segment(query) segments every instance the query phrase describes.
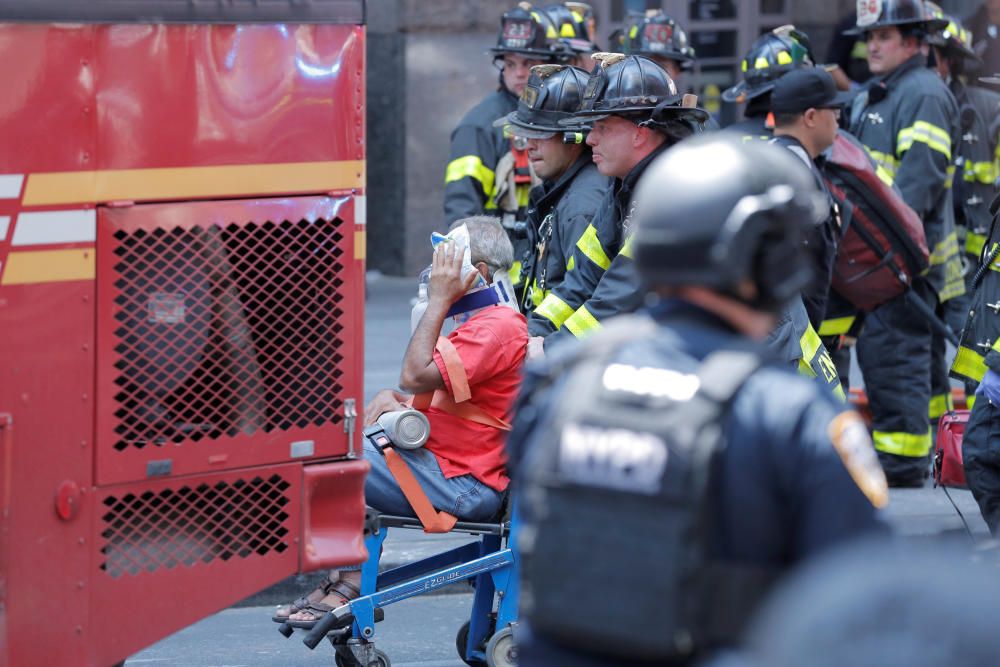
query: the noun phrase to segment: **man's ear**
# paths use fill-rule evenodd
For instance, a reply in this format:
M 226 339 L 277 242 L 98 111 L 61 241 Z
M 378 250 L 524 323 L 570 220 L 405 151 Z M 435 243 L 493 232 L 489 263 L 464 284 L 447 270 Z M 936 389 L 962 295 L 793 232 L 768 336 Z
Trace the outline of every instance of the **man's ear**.
M 474 266 L 487 283 L 492 283 L 492 278 L 488 265 L 484 262 L 479 262 Z

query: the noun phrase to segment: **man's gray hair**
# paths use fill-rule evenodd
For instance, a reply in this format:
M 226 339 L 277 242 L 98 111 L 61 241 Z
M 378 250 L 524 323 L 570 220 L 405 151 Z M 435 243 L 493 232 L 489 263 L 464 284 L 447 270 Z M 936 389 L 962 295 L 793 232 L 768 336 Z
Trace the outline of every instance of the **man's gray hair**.
M 450 231 L 464 224 L 468 229 L 470 238 L 471 254 L 471 262 L 474 266 L 480 262 L 484 262 L 489 268 L 491 279 L 499 271 L 505 273 L 509 271 L 513 263 L 513 248 L 508 236 L 499 219 L 491 216 L 477 215 L 457 220 L 449 226 Z

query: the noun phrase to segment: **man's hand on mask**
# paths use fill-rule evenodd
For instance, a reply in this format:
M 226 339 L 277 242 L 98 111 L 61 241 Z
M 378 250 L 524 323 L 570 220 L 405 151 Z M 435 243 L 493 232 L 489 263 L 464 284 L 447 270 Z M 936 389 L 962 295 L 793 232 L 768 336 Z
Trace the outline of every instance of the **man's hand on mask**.
M 544 338 L 540 336 L 530 337 L 527 346 L 527 358 L 530 360 L 538 360 L 544 358 Z
M 436 246 L 434 250 L 431 273 L 428 284 L 428 302 L 448 307 L 465 294 L 475 283 L 479 275 L 477 271 L 471 271 L 463 279 L 462 270 L 464 258 L 464 248 L 457 248 L 453 241 L 446 241 Z
M 404 395 L 389 389 L 384 389 L 376 394 L 366 407 L 364 417 L 364 427 L 374 424 L 379 417 L 386 412 L 405 409 L 409 407 L 404 401 Z

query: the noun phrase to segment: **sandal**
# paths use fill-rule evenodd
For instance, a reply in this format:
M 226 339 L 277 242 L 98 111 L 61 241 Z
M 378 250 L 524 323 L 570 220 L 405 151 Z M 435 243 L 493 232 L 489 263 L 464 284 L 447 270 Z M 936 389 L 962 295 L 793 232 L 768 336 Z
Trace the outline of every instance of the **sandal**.
M 273 616 L 272 620 L 277 623 L 285 623 L 291 615 L 308 608 L 312 604 L 320 601 L 329 594 L 336 582 L 330 581 L 328 575 L 319 586 L 308 594 L 297 599 L 291 603 L 277 607 Z
M 327 595 L 323 599 L 334 596 L 340 600 L 335 606 L 321 600 L 312 603 L 298 611 L 310 613 L 314 618 L 307 620 L 294 620 L 289 618 L 285 621 L 289 627 L 307 630 L 311 629 L 324 616 L 331 611 L 346 605 L 361 595 L 360 589 L 351 583 L 344 580 L 339 580 L 329 587 Z

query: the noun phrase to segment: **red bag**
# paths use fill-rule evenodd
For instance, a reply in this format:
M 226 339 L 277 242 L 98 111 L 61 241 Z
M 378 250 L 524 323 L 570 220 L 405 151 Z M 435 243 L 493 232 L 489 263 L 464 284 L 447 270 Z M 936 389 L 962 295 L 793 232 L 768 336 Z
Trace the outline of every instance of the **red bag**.
M 929 267 L 929 255 L 922 222 L 919 217 L 903 200 L 896 190 L 882 182 L 871 159 L 857 139 L 846 133 L 839 131 L 824 169 L 828 189 L 844 215 L 846 224 L 838 249 L 832 277 L 832 287 L 852 304 L 866 312 L 904 293 L 913 279 Z
M 941 417 L 938 427 L 933 466 L 935 486 L 945 486 L 963 488 L 967 488 L 962 456 L 962 443 L 965 426 L 969 418 L 970 410 L 955 410 L 947 412 Z

